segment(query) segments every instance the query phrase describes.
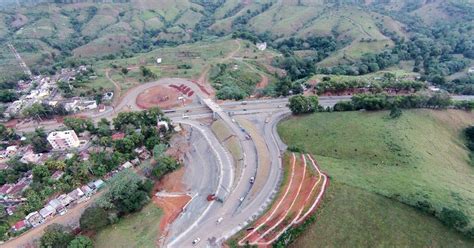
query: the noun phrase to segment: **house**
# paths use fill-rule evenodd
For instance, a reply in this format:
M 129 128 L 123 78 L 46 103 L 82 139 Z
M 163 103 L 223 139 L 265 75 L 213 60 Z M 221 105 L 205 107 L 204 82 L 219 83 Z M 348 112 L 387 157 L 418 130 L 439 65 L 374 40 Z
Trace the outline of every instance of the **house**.
M 106 92 L 103 97 L 104 102 L 105 101 L 109 101 L 112 100 L 112 99 L 114 95 L 114 93 L 112 92 Z
M 474 67 L 470 67 L 468 70 L 469 75 L 470 74 L 474 74 Z
M 61 194 L 63 195 L 60 195 L 57 199 L 61 202 L 62 206 L 67 207 L 75 200 L 70 196 L 66 194 Z
M 99 179 L 95 181 L 94 180 L 93 184 L 96 190 L 98 190 L 102 188 L 105 184 L 103 180 Z
M 55 211 L 55 212 L 60 213 L 63 208 L 64 210 L 64 206 L 61 201 L 57 199 L 52 199 L 54 200 L 49 201 L 48 205 L 52 207 Z
M 9 194 L 14 185 L 15 184 L 4 184 L 0 189 L 0 197 L 4 198 L 5 197 Z
M 30 179 L 25 177 L 21 179 L 10 189 L 9 195 L 13 196 L 21 194 L 29 185 L 31 181 L 30 180 Z
M 53 217 L 56 212 L 56 209 L 50 205 L 49 204 L 47 205 L 39 211 L 39 213 L 43 219 L 47 219 Z
M 130 161 L 134 167 L 135 166 L 136 166 L 140 164 L 140 162 L 139 158 L 136 158 Z
M 144 160 L 149 159 L 151 157 L 151 153 L 143 146 L 139 148 L 137 148 L 133 151 L 136 153 L 137 153 L 139 159 Z
M 119 170 L 128 169 L 126 168 L 130 168 L 134 165 L 129 161 L 126 162 L 119 167 Z
M 71 148 L 75 148 L 79 147 L 80 143 L 80 142 L 74 130 L 69 130 L 65 131 L 57 131 L 49 133 L 48 137 L 47 138 L 48 142 L 52 145 L 53 149 L 59 150 L 63 150 Z
M 19 221 L 12 226 L 12 230 L 16 232 L 24 230 L 27 226 L 27 222 L 25 220 L 21 220 Z
M 84 199 L 83 197 L 85 196 L 84 192 L 79 188 L 76 189 L 67 194 L 67 196 L 71 198 L 73 200 L 69 203 L 72 204 L 76 203 L 75 202 L 79 203 L 83 201 Z
M 41 224 L 44 220 L 42 216 L 36 211 L 29 214 L 25 217 L 25 220 L 33 227 L 35 227 Z
M 10 216 L 14 214 L 16 212 L 18 205 L 13 205 L 6 208 L 7 215 L 8 214 Z
M 0 158 L 9 158 L 15 155 L 18 151 L 18 146 L 8 146 L 4 151 L 3 150 L 1 155 L 0 153 Z
M 261 43 L 256 43 L 256 46 L 258 50 L 262 51 L 266 50 L 267 46 L 267 43 L 265 42 Z
M 55 171 L 51 177 L 51 179 L 56 181 L 60 179 L 64 174 L 64 173 L 65 172 L 61 171 L 57 170 L 59 171 Z
M 123 139 L 125 137 L 125 133 L 119 132 L 120 133 L 116 133 L 111 136 L 112 140 L 115 140 L 113 141 Z
M 85 196 L 86 200 L 95 193 L 88 185 L 85 185 L 80 188 L 83 193 L 84 193 L 84 198 Z
M 45 159 L 48 157 L 45 154 L 41 153 L 35 153 L 31 150 L 27 150 L 27 151 L 22 157 L 20 160 L 23 164 L 24 163 L 43 164 Z

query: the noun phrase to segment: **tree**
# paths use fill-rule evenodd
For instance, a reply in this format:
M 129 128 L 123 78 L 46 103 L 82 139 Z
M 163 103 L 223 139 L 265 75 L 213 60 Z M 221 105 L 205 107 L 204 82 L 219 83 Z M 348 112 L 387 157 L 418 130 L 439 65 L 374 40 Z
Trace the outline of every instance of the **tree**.
M 42 183 L 47 181 L 48 179 L 51 175 L 46 165 L 38 165 L 34 167 L 32 171 L 33 177 L 34 182 Z
M 39 128 L 41 129 L 36 129 L 34 132 L 29 134 L 28 136 L 30 136 L 29 139 L 31 144 L 33 145 L 33 149 L 35 153 L 40 153 L 47 152 L 51 150 L 51 146 L 47 140 L 47 136 L 43 129 Z
M 311 113 L 317 110 L 317 109 L 319 105 L 318 99 L 316 96 L 312 96 L 306 97 L 302 95 L 298 95 L 296 96 L 290 97 L 289 102 L 289 107 L 293 114 L 297 115 L 298 114 Z
M 90 119 L 83 119 L 70 117 L 66 117 L 65 119 L 64 117 L 64 125 L 69 128 L 73 130 L 77 133 L 81 133 L 87 130 L 88 131 L 93 132 L 95 129 L 94 125 Z
M 12 102 L 18 99 L 18 97 L 17 93 L 11 90 L 0 90 L 0 102 L 4 103 L 11 102 Z
M 154 168 L 152 172 L 154 176 L 158 179 L 161 179 L 161 177 L 168 173 L 173 171 L 179 167 L 179 163 L 173 158 L 169 156 L 162 156 L 157 160 L 157 164 Z
M 64 226 L 57 224 L 52 224 L 46 228 L 44 235 L 41 237 L 40 242 L 40 247 L 43 248 L 67 248 L 68 244 L 74 239 L 74 237 Z
M 153 157 L 155 161 L 159 161 L 164 155 L 167 148 L 165 144 L 164 144 L 158 143 L 160 144 L 156 144 L 153 148 Z
M 64 161 L 60 160 L 47 160 L 45 163 L 46 167 L 50 170 L 52 171 L 59 170 L 64 171 L 66 167 L 66 165 Z
M 68 248 L 92 248 L 94 247 L 93 242 L 91 239 L 86 236 L 79 235 L 72 240 L 67 247 Z
M 127 169 L 116 174 L 109 182 L 109 190 L 98 200 L 98 206 L 107 209 L 117 211 L 119 215 L 123 215 L 140 210 L 149 200 L 148 193 L 144 186 L 143 179 L 136 174 Z
M 100 207 L 96 206 L 92 206 L 92 207 L 87 208 L 81 216 L 80 219 L 80 225 L 81 229 L 85 230 L 98 231 L 109 224 L 107 211 Z

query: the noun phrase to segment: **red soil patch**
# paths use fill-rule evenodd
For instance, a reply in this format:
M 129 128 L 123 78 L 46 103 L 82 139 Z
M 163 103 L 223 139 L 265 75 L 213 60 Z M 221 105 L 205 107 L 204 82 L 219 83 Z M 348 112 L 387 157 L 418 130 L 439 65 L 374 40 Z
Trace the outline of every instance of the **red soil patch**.
M 160 191 L 173 192 L 184 192 L 185 190 L 185 186 L 183 182 L 182 183 L 182 179 L 184 175 L 185 169 L 184 167 L 180 167 L 179 169 L 171 173 L 164 176 L 160 181 L 155 184 L 154 191 L 155 193 Z
M 137 106 L 143 109 L 147 109 L 156 106 L 160 107 L 162 109 L 169 109 L 183 105 L 183 101 L 178 100 L 178 97 L 184 96 L 181 92 L 175 88 L 163 86 L 155 86 L 139 94 L 136 101 Z M 184 97 L 184 104 L 192 103 L 192 100 L 186 97 Z
M 154 197 L 153 202 L 159 206 L 163 210 L 163 214 L 164 213 L 159 225 L 160 231 L 164 237 L 167 235 L 167 229 L 170 224 L 177 218 L 182 211 L 184 206 L 190 201 L 191 197 L 187 195 L 181 195 L 183 196 L 169 197 Z
M 158 192 L 167 192 L 175 195 L 171 196 L 153 196 L 153 202 L 159 206 L 163 211 L 163 216 L 160 222 L 160 231 L 164 237 L 167 235 L 167 229 L 170 224 L 177 218 L 191 198 L 190 196 L 184 194 L 184 183 L 183 185 L 182 180 L 185 170 L 183 166 L 181 168 L 163 177 L 163 179 L 156 183 L 153 191 L 155 195 Z
M 284 231 L 293 226 L 301 224 L 317 207 L 321 199 L 328 182 L 327 177 L 323 174 L 319 172 L 319 166 L 312 164 L 311 158 L 306 160 L 306 166 L 305 168 L 304 157 L 294 165 L 296 160 L 293 154 L 292 163 L 292 171 L 289 178 L 283 187 L 283 191 L 277 198 L 274 204 L 269 211 L 257 220 L 253 226 L 255 230 L 251 230 L 238 244 L 243 244 L 248 242 L 252 245 L 257 245 L 260 247 L 269 247 L 273 241 L 277 239 Z

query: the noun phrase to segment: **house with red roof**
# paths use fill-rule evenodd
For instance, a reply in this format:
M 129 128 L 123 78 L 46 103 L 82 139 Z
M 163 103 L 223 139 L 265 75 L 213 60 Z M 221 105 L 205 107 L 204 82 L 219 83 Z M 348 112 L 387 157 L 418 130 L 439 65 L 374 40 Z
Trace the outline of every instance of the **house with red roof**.
M 116 133 L 111 136 L 112 140 L 119 140 L 124 138 L 125 137 L 125 133 L 121 132 L 117 133 Z
M 23 230 L 26 228 L 27 228 L 27 222 L 24 220 L 20 220 L 22 221 L 19 221 L 12 226 L 12 230 L 16 232 Z

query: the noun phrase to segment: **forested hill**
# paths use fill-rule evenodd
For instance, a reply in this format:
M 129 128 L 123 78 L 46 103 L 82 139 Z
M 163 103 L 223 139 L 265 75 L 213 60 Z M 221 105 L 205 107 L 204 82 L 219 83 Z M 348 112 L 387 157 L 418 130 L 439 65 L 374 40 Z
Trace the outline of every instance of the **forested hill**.
M 190 42 L 240 33 L 239 37 L 259 41 L 266 41 L 272 48 L 293 53 L 302 61 L 296 63 L 309 65 L 310 69 L 298 68 L 298 79 L 314 71 L 315 64 L 320 72 L 336 74 L 362 74 L 379 70 L 403 61 L 411 61 L 413 70 L 446 77 L 470 66 L 474 53 L 473 29 L 474 11 L 474 0 L 262 0 L 258 1 L 244 0 L 29 0 L 9 0 L 20 3 L 21 8 L 14 4 L 0 12 L 0 59 L 8 59 L 6 43 L 11 42 L 36 73 L 51 71 L 52 66 L 70 57 L 79 58 L 129 56 L 134 53 L 148 51 L 156 47 Z M 315 41 L 322 38 L 332 44 L 321 49 L 324 42 L 312 47 L 308 47 L 307 39 Z M 10 70 L 0 70 L 0 74 L 7 76 Z M 285 41 L 289 37 L 296 37 L 291 42 Z M 10 61 L 2 61 L 7 66 Z M 31 4 L 37 5 L 31 9 Z

